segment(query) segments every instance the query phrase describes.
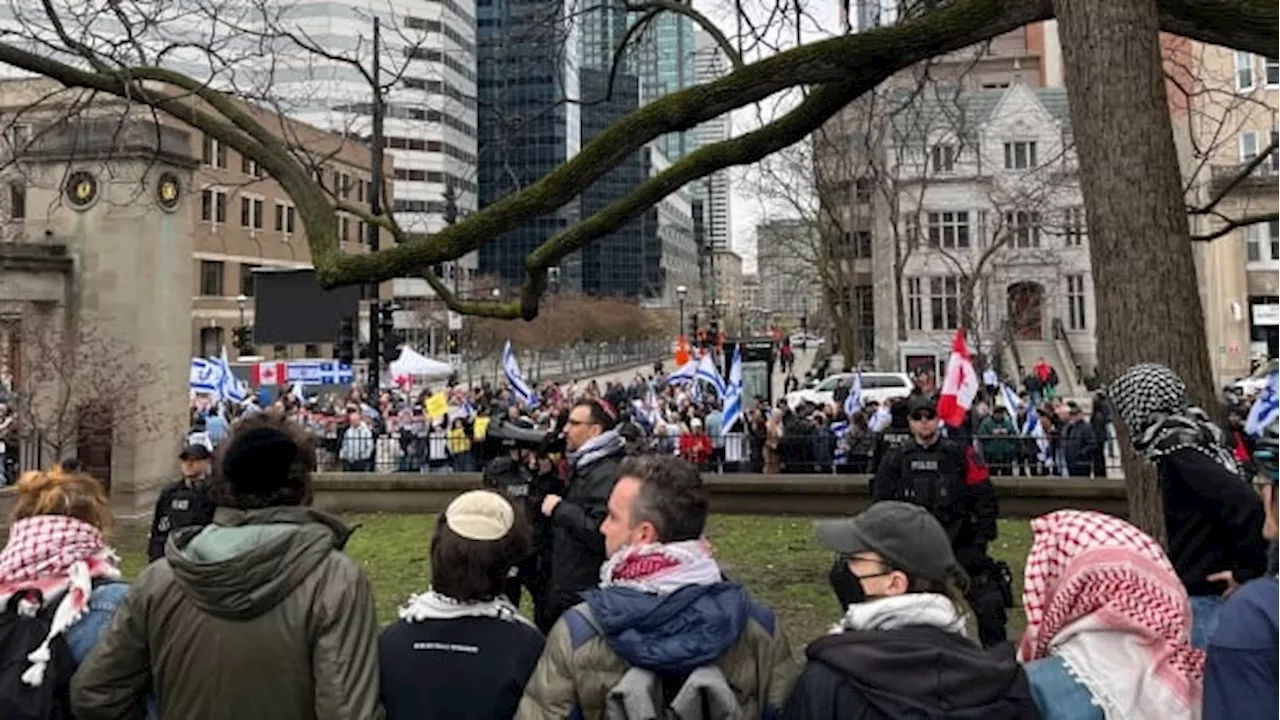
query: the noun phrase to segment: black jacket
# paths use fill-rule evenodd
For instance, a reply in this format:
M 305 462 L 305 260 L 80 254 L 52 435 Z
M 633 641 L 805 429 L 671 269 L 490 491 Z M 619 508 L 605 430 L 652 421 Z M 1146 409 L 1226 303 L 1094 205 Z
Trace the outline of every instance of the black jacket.
M 928 625 L 889 630 L 853 631 L 822 637 L 807 648 L 808 663 L 794 686 L 778 720 L 1023 720 L 1035 720 L 1040 717 L 1030 692 L 1028 680 L 1008 643 L 986 650 L 958 635 Z
M 1206 576 L 1224 570 L 1232 570 L 1238 583 L 1261 576 L 1267 568 L 1267 544 L 1260 534 L 1264 517 L 1263 507 L 1249 484 L 1194 448 L 1184 448 L 1171 453 L 1157 462 L 1158 480 L 1163 499 L 1170 560 L 1191 596 L 1220 595 L 1226 585 L 1204 581 Z
M 1097 440 L 1090 424 L 1082 420 L 1069 422 L 1063 426 L 1061 437 L 1063 451 L 1070 476 L 1087 476 L 1091 474 L 1093 462 L 1093 454 Z
M 958 563 L 971 572 L 986 565 L 986 546 L 997 537 L 999 512 L 997 496 L 987 474 L 971 467 L 964 447 L 946 438 L 940 438 L 928 448 L 921 446 L 913 439 L 887 452 L 872 481 L 872 501 L 895 500 L 920 505 L 930 511 L 949 534 Z
M 402 620 L 386 628 L 379 638 L 381 698 L 388 720 L 504 720 L 513 716 L 544 646 L 543 636 L 536 628 L 519 621 L 485 617 L 463 617 L 450 619 L 432 619 L 409 623 Z
M 213 520 L 215 505 L 208 480 L 201 480 L 189 485 L 185 480 L 178 480 L 165 488 L 158 497 L 148 544 L 148 559 L 152 562 L 164 556 L 164 547 L 170 533 L 184 527 L 209 525 Z
M 624 452 L 620 450 L 587 465 L 572 468 L 566 496 L 552 514 L 552 541 L 550 582 L 547 592 L 547 618 L 552 622 L 566 610 L 581 602 L 580 592 L 598 586 L 600 566 L 607 560 L 600 525 L 607 513 L 608 498 L 618 477 L 618 468 Z M 545 623 L 540 617 L 539 627 Z

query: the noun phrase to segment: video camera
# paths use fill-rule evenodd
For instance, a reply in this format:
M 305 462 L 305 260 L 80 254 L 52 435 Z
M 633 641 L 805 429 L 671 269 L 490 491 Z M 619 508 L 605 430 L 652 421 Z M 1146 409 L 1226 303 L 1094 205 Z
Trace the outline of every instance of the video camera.
M 562 452 L 564 448 L 564 440 L 560 433 L 544 431 L 496 416 L 491 422 L 486 432 L 486 438 L 494 442 L 504 449 L 521 449 L 544 455 Z

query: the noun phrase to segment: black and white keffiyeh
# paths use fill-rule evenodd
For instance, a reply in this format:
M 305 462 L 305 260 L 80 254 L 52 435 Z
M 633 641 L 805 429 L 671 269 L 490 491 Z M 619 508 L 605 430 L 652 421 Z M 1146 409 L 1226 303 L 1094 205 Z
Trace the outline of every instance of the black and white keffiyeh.
M 1179 376 L 1166 366 L 1154 362 L 1131 366 L 1110 385 L 1108 395 L 1130 434 L 1134 447 L 1152 462 L 1184 448 L 1193 449 L 1204 454 L 1231 472 L 1239 474 L 1239 466 L 1224 444 L 1222 430 L 1199 408 L 1189 406 L 1186 396 L 1186 386 Z

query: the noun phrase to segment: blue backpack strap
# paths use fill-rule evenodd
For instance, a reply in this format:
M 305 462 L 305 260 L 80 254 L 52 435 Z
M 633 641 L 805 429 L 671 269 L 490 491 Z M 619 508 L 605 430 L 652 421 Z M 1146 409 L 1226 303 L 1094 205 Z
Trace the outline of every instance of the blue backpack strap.
M 603 632 L 586 603 L 580 603 L 564 613 L 563 617 L 565 621 L 570 634 L 571 648 L 577 650 L 594 637 L 601 636 Z

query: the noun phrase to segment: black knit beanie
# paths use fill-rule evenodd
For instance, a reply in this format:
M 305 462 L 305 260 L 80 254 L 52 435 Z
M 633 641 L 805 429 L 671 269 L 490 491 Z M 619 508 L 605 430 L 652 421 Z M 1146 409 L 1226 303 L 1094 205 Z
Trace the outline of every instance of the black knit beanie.
M 225 451 L 222 461 L 222 476 L 232 492 L 253 495 L 270 495 L 279 488 L 296 484 L 296 480 L 290 480 L 290 471 L 298 456 L 300 448 L 289 435 L 280 429 L 271 427 L 262 427 L 253 429 L 233 438 Z

